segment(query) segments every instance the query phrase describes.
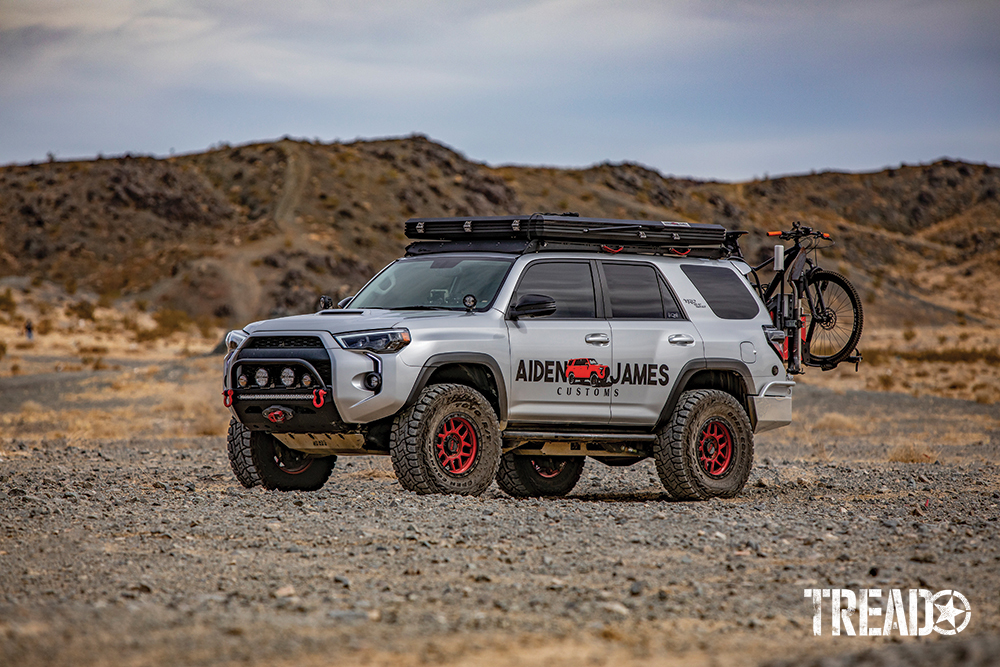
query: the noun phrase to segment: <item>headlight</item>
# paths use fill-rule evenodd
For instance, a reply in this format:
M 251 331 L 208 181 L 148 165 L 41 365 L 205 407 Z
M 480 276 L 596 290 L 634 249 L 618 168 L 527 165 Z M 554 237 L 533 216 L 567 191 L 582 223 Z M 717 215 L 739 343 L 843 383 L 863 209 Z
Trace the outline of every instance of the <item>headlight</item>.
M 408 330 L 404 329 L 375 331 L 342 335 L 333 337 L 342 348 L 352 350 L 366 350 L 378 353 L 396 352 L 410 343 L 411 339 Z
M 243 330 L 233 330 L 228 333 L 225 338 L 225 343 L 228 351 L 231 352 L 237 348 L 248 336 Z

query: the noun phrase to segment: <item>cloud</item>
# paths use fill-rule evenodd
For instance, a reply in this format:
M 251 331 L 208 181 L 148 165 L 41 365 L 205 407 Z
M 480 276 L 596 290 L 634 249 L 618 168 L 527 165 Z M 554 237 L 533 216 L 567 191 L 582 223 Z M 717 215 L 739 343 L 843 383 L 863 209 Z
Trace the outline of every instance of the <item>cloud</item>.
M 880 165 L 894 160 L 885 151 L 941 144 L 1000 124 L 1000 39 L 1000 4 L 959 0 L 947 3 L 894 0 L 654 1 L 526 0 L 498 3 L 466 0 L 351 2 L 232 0 L 35 1 L 7 6 L 0 18 L 0 160 L 29 159 L 48 150 L 137 151 L 193 150 L 218 140 L 246 141 L 289 133 L 328 137 L 423 132 L 443 138 L 476 158 L 492 161 L 537 161 L 566 164 L 639 157 L 665 170 L 734 177 L 720 145 L 733 145 L 744 174 L 797 170 L 804 160 Z M 1000 143 L 987 134 L 978 155 L 1000 159 Z M 900 136 L 876 152 L 871 136 Z

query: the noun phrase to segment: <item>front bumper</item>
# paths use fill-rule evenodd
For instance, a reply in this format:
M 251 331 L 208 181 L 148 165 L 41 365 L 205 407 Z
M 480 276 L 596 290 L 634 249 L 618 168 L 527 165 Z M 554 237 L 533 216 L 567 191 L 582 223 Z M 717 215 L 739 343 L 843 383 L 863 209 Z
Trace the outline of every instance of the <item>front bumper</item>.
M 393 415 L 402 407 L 420 370 L 398 362 L 396 354 L 375 354 L 342 349 L 327 332 L 284 333 L 278 334 L 261 333 L 250 336 L 225 360 L 225 389 L 233 391 L 231 408 L 237 419 L 252 429 L 280 433 L 338 433 L 356 430 L 358 425 Z M 271 407 L 285 408 L 290 416 L 278 424 L 265 415 Z M 377 371 L 383 381 L 374 391 L 364 387 L 365 376 Z M 293 386 L 285 388 L 278 379 L 285 368 L 292 368 L 296 378 Z M 270 381 L 263 386 L 256 386 L 254 376 L 259 368 L 266 369 Z M 313 376 L 314 383 L 307 387 L 300 382 L 305 371 Z M 237 381 L 240 374 L 248 376 L 249 386 L 241 388 Z M 316 391 L 325 392 L 320 401 Z

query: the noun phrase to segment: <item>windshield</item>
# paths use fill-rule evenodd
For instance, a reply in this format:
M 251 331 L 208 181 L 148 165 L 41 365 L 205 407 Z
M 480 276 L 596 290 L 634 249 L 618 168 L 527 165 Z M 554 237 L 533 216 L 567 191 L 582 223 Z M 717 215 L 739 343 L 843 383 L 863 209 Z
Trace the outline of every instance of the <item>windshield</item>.
M 450 309 L 465 310 L 462 299 L 469 294 L 475 295 L 477 303 L 475 310 L 484 311 L 493 300 L 514 259 L 452 256 L 410 258 L 399 260 L 388 267 L 356 295 L 350 304 L 350 308 L 416 309 Z

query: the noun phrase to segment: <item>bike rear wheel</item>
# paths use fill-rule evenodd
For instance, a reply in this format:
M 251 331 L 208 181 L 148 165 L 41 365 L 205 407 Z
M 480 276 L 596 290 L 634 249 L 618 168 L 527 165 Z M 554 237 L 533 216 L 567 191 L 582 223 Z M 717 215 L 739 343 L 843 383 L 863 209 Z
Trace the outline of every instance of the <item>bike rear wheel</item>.
M 835 365 L 845 359 L 856 349 L 861 337 L 863 326 L 863 312 L 861 302 L 856 290 L 844 276 L 835 272 L 821 270 L 811 274 L 807 284 L 808 296 L 805 300 L 806 329 L 804 361 L 812 365 L 823 366 Z

